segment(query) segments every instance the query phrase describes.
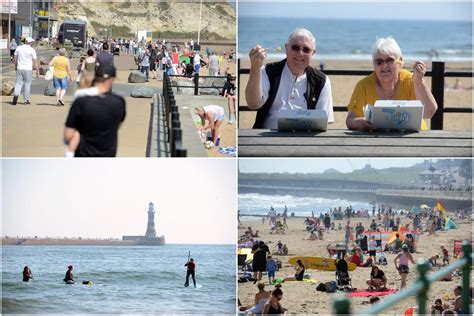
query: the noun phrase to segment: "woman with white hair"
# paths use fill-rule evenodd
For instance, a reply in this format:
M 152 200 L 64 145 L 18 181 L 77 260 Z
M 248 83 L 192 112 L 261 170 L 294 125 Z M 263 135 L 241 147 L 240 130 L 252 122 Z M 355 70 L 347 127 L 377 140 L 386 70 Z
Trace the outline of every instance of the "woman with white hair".
M 379 38 L 375 43 L 373 49 L 373 57 L 374 72 L 357 83 L 348 106 L 348 115 L 346 120 L 346 124 L 349 129 L 362 130 L 372 130 L 373 126 L 364 118 L 363 107 L 368 104 L 374 105 L 376 100 L 417 100 L 421 101 L 424 107 L 424 119 L 431 119 L 437 109 L 437 104 L 423 78 L 426 72 L 425 64 L 421 61 L 416 61 L 413 66 L 413 72 L 402 69 L 404 63 L 401 50 L 395 39 L 390 37 L 386 38 Z M 421 128 L 427 130 L 426 123 L 423 121 Z
M 203 107 L 199 106 L 195 108 L 195 112 L 201 119 L 201 125 L 198 132 L 203 133 L 208 129 L 212 130 L 211 131 L 212 142 L 217 145 L 218 145 L 217 141 L 219 137 L 219 129 L 225 117 L 224 110 L 221 106 L 215 105 L 208 105 Z
M 70 81 L 72 81 L 72 76 L 69 59 L 65 56 L 67 52 L 65 48 L 61 48 L 59 51 L 59 56 L 54 57 L 49 64 L 50 68 L 52 66 L 54 67 L 53 78 L 53 84 L 56 89 L 56 93 L 57 103 L 58 106 L 64 106 L 63 99 L 66 93 L 68 86 L 68 76 Z

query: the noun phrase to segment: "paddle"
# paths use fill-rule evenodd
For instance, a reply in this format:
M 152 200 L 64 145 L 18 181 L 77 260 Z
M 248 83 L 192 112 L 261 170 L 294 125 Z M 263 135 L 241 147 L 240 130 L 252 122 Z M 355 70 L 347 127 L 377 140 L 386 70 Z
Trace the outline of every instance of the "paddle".
M 188 251 L 188 256 L 187 263 L 189 263 L 190 255 L 190 251 Z M 184 286 L 187 287 L 189 286 L 188 280 L 186 280 Z

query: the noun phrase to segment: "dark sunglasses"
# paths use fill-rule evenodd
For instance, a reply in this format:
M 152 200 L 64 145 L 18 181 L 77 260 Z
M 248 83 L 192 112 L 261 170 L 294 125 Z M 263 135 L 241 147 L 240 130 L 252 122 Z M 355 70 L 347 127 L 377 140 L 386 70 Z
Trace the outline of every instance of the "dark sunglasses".
M 295 45 L 291 45 L 291 50 L 296 52 L 300 52 L 301 51 L 305 54 L 310 54 L 312 51 L 312 49 L 308 47 L 300 47 L 299 45 L 293 44 Z
M 395 62 L 395 59 L 391 57 L 388 58 L 384 60 L 385 59 L 377 59 L 373 62 L 378 66 L 381 66 L 382 64 L 386 64 L 390 66 L 391 65 Z
M 282 300 L 282 297 L 280 296 L 278 297 L 277 298 L 278 301 Z

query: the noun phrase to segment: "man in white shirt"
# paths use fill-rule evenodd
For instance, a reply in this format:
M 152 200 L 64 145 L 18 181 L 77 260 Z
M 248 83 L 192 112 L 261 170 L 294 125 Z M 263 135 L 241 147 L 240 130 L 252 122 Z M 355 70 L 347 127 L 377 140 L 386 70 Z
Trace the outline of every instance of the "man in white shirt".
M 35 49 L 31 46 L 34 41 L 30 36 L 25 39 L 25 44 L 18 47 L 15 52 L 13 62 L 15 65 L 16 73 L 16 80 L 12 105 L 16 105 L 23 86 L 25 84 L 24 91 L 24 105 L 30 105 L 30 89 L 32 80 L 33 72 L 33 66 L 36 70 L 36 77 L 39 78 L 39 68 L 38 61 Z
M 316 51 L 316 41 L 311 32 L 306 29 L 296 29 L 289 37 L 285 46 L 287 58 L 279 62 L 263 65 L 268 53 L 261 46 L 257 46 L 249 52 L 251 65 L 249 79 L 246 89 L 246 100 L 250 109 L 258 110 L 254 128 L 277 129 L 277 116 L 280 110 L 314 109 L 322 110 L 327 113 L 329 123 L 334 122 L 331 86 L 329 79 L 325 74 L 309 66 L 310 60 Z
M 194 63 L 194 69 L 196 73 L 199 73 L 200 72 L 201 62 L 201 58 L 199 54 L 197 53 L 195 53 L 193 61 Z

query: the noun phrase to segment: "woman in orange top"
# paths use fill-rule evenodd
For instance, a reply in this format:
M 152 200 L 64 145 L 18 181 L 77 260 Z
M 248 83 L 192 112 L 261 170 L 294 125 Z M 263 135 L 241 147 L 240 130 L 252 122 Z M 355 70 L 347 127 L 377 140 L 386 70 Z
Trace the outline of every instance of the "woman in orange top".
M 57 103 L 58 106 L 64 106 L 63 99 L 66 93 L 68 86 L 68 77 L 72 82 L 72 76 L 69 59 L 66 56 L 66 49 L 62 47 L 59 51 L 59 56 L 54 57 L 49 64 L 49 66 L 53 66 L 54 68 L 53 84 L 56 89 L 56 93 Z
M 421 101 L 424 107 L 424 119 L 431 119 L 437 109 L 437 104 L 423 78 L 426 72 L 425 64 L 421 61 L 416 61 L 413 66 L 413 73 L 403 69 L 403 58 L 400 47 L 392 37 L 380 38 L 375 42 L 373 49 L 373 58 L 374 72 L 357 83 L 348 106 L 348 115 L 346 120 L 346 124 L 349 129 L 364 130 L 372 130 L 373 126 L 364 118 L 363 107 L 369 104 L 374 105 L 376 100 L 417 100 Z M 421 129 L 427 129 L 424 120 Z

